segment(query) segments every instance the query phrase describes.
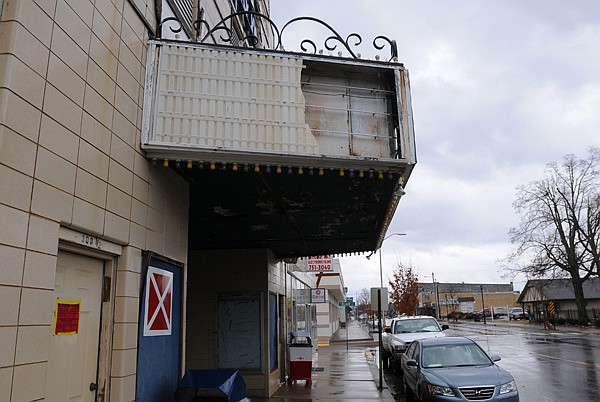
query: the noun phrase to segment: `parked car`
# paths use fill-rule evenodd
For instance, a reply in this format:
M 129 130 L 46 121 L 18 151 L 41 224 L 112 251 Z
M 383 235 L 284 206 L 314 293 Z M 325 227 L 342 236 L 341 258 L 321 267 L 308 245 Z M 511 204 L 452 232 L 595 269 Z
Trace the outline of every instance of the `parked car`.
M 523 308 L 517 307 L 514 308 L 510 308 L 508 316 L 509 316 L 509 320 L 529 319 L 528 318 L 528 316 L 526 312 L 524 312 Z
M 383 349 L 382 353 L 383 367 L 387 369 L 390 359 L 395 369 L 400 369 L 400 360 L 402 355 L 408 346 L 413 340 L 418 339 L 434 337 L 444 337 L 445 335 L 442 331 L 448 329 L 449 325 L 440 325 L 434 317 L 426 316 L 402 316 L 391 321 L 390 326 L 383 335 L 382 343 Z
M 485 316 L 485 318 L 489 318 L 492 316 L 491 312 L 489 308 L 485 308 L 478 311 L 473 312 L 473 315 L 474 321 L 478 322 L 482 320 Z
M 508 316 L 508 309 L 509 308 L 500 306 L 498 307 L 493 307 L 493 313 L 494 319 L 502 318 L 503 317 Z
M 392 318 L 388 318 L 386 317 L 383 321 L 382 325 L 384 326 L 384 331 L 385 331 L 390 328 L 391 324 L 393 319 Z
M 491 312 L 489 308 L 485 308 L 473 313 L 477 316 L 481 318 L 485 317 L 488 318 L 492 316 Z
M 412 343 L 402 357 L 401 362 L 403 377 L 402 381 L 406 392 L 407 401 L 415 401 L 483 400 L 488 401 L 519 402 L 519 396 L 516 384 L 513 377 L 506 371 L 494 363 L 501 358 L 497 355 L 489 356 L 478 344 L 469 338 L 459 337 L 446 337 L 416 340 Z

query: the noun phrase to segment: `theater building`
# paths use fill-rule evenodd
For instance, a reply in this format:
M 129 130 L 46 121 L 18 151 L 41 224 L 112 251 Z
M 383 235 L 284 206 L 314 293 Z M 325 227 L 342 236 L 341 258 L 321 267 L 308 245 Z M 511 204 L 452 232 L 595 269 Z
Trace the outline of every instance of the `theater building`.
M 287 266 L 313 255 L 337 256 L 378 250 L 416 162 L 408 72 L 399 61 L 394 41 L 384 37 L 363 39 L 384 56 L 371 60 L 360 58 L 353 48 L 355 36 L 336 37 L 333 55 L 320 54 L 318 47 L 331 48 L 332 43 L 302 42 L 307 51 L 284 51 L 285 37 L 299 20 L 278 28 L 271 22 L 268 0 L 164 0 L 0 0 L 0 327 L 0 400 L 168 401 L 186 369 L 239 369 L 251 396 L 271 396 L 285 377 L 285 348 L 293 297 Z M 323 27 L 321 20 L 304 19 Z

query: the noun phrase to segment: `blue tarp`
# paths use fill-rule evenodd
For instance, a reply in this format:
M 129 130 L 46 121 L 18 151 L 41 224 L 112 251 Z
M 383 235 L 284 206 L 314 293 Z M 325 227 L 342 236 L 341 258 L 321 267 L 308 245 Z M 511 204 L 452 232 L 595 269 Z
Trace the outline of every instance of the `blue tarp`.
M 215 397 L 215 391 L 231 402 L 238 402 L 246 397 L 246 385 L 244 380 L 238 370 L 187 370 L 185 374 L 179 383 L 175 395 L 175 402 L 182 402 L 195 401 L 202 400 L 202 396 Z

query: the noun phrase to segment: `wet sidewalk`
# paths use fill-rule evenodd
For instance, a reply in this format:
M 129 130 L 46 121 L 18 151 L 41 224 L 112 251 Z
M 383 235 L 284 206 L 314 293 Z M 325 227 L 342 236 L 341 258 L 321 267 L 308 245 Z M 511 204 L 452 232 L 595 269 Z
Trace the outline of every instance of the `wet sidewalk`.
M 362 325 L 355 321 L 349 321 L 347 328 L 339 329 L 332 338 L 329 346 L 318 346 L 313 358 L 312 386 L 303 381 L 297 381 L 291 384 L 284 384 L 270 399 L 251 398 L 251 402 L 273 401 L 277 402 L 292 401 L 296 402 L 305 401 L 395 401 L 384 382 L 382 391 L 379 391 L 378 370 L 375 360 L 377 343 Z

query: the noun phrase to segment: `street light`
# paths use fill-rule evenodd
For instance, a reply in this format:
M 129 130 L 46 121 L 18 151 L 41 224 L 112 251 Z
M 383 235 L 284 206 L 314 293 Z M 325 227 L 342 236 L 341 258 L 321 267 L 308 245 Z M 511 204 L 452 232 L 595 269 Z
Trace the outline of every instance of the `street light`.
M 383 364 L 382 355 L 383 348 L 382 341 L 382 334 L 383 328 L 382 324 L 381 303 L 381 291 L 383 288 L 382 260 L 382 252 L 383 242 L 387 239 L 393 236 L 403 236 L 407 233 L 393 233 L 383 238 L 381 242 L 379 253 L 379 260 L 380 282 L 380 289 L 378 292 L 378 305 L 379 309 L 378 313 L 379 321 L 378 325 L 379 329 L 379 389 L 381 392 L 383 388 L 382 383 L 383 382 L 382 375 L 382 362 Z M 374 252 L 373 252 L 366 257 L 369 261 Z
M 383 288 L 383 284 L 382 265 L 382 252 L 383 242 L 387 239 L 393 236 L 404 236 L 407 234 L 405 233 L 393 233 L 387 236 L 382 240 L 379 252 L 380 273 L 380 287 Z
M 439 311 L 439 304 L 438 289 L 436 289 L 436 285 L 435 276 L 434 272 L 431 273 L 432 283 L 432 287 L 431 292 L 429 297 L 428 297 L 430 305 L 433 311 L 433 314 L 437 320 L 440 318 Z M 429 275 L 425 275 L 423 276 L 427 278 L 431 276 Z M 433 308 L 434 304 L 435 306 L 435 311 Z M 424 294 L 423 297 L 424 299 Z

